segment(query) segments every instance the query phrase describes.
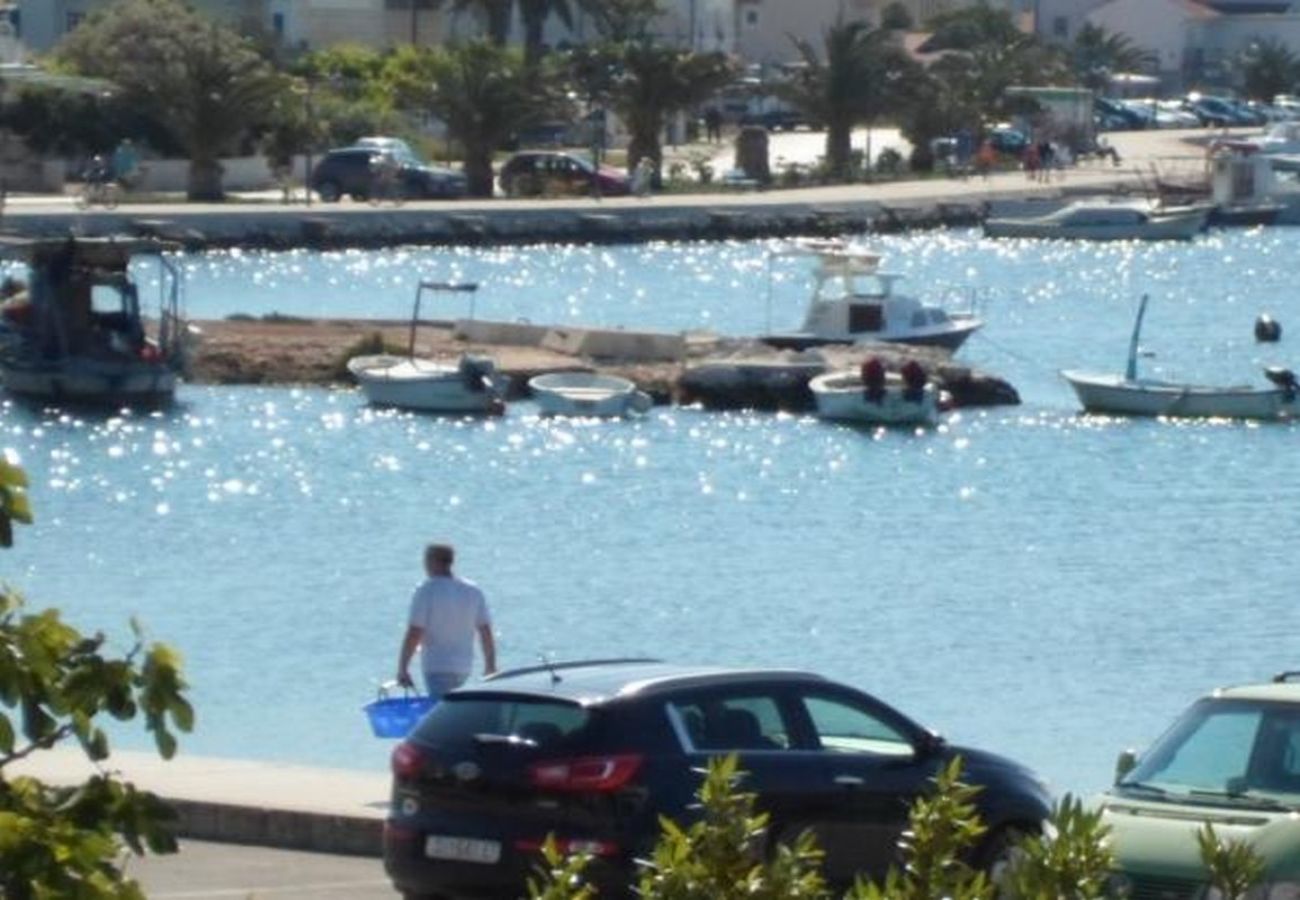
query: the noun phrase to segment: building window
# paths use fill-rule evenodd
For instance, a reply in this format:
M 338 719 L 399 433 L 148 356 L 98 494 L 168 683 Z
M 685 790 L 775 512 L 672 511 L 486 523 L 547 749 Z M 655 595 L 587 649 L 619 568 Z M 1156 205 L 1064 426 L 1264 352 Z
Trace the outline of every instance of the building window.
M 84 12 L 78 11 L 67 12 L 65 19 L 65 32 L 71 32 L 81 23 L 84 18 Z
M 757 9 L 751 9 L 746 12 L 745 21 L 747 26 L 752 27 L 757 27 L 759 20 L 759 14 Z
M 1054 37 L 1058 39 L 1064 40 L 1069 37 L 1069 19 L 1065 16 L 1056 16 L 1053 21 L 1052 32 Z
M 283 39 L 285 31 L 285 17 L 283 12 L 275 12 L 272 17 L 272 27 L 274 35 L 279 39 Z

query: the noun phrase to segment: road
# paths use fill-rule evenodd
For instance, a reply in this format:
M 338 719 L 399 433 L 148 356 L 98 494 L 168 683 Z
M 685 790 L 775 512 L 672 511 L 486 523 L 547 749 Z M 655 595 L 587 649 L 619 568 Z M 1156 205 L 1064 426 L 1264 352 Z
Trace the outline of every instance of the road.
M 239 845 L 184 841 L 177 855 L 131 860 L 127 873 L 140 882 L 149 900 L 223 900 L 228 897 L 243 900 L 308 900 L 337 898 L 351 900 L 391 900 L 399 896 L 388 880 L 379 859 L 351 857 L 269 849 Z

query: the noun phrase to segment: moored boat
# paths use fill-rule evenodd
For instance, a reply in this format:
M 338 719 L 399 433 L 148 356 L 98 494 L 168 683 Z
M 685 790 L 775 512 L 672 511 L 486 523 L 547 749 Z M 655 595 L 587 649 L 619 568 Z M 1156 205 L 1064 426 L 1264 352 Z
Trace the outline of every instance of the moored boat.
M 941 306 L 924 303 L 895 289 L 902 276 L 881 270 L 882 255 L 838 241 L 808 241 L 774 253 L 770 256 L 813 256 L 817 261 L 813 274 L 816 283 L 801 327 L 798 331 L 771 333 L 771 274 L 769 270 L 768 333 L 761 338 L 765 344 L 779 348 L 799 350 L 819 345 L 883 342 L 936 346 L 954 351 L 983 324 L 970 310 L 950 311 Z
M 854 423 L 876 425 L 928 425 L 937 421 L 940 411 L 939 392 L 918 362 L 910 361 L 898 372 L 887 372 L 882 362 L 874 357 L 864 362 L 858 370 L 839 370 L 815 376 L 808 385 L 814 397 L 818 418 Z
M 535 376 L 529 380 L 528 385 L 543 414 L 570 416 L 615 417 L 648 412 L 654 403 L 649 395 L 639 390 L 631 380 L 617 376 L 583 372 L 556 372 Z
M 1213 207 L 1209 205 L 1175 206 L 1166 207 L 1150 201 L 1076 201 L 1056 210 L 1038 215 L 996 217 L 985 219 L 983 232 L 987 237 L 1089 240 L 1186 240 L 1205 230 Z
M 371 404 L 423 412 L 456 414 L 461 413 L 498 414 L 504 412 L 508 380 L 497 370 L 494 360 L 485 356 L 465 354 L 454 362 L 422 358 L 415 355 L 416 332 L 420 319 L 421 300 L 425 291 L 474 292 L 478 285 L 421 281 L 416 292 L 409 332 L 407 355 L 383 354 L 362 355 L 348 359 L 347 368 L 357 381 Z
M 1086 412 L 1159 417 L 1244 419 L 1266 421 L 1286 420 L 1300 417 L 1300 387 L 1292 370 L 1274 367 L 1265 370 L 1266 377 L 1275 387 L 1267 388 L 1247 385 L 1217 386 L 1168 381 L 1138 376 L 1137 367 L 1138 345 L 1148 297 L 1144 296 L 1139 306 L 1131 338 L 1125 373 L 1094 373 L 1075 370 L 1062 370 L 1061 375 L 1072 387 Z
M 0 256 L 28 263 L 29 282 L 10 281 L 0 313 L 0 378 L 9 394 L 32 401 L 112 408 L 131 406 L 156 407 L 171 403 L 179 376 L 188 363 L 189 332 L 180 308 L 180 272 L 164 254 L 171 246 L 155 240 L 67 238 L 55 239 L 5 239 L 0 242 Z M 159 262 L 160 306 L 157 319 L 150 323 L 143 314 L 138 289 L 128 270 L 133 257 L 152 256 Z

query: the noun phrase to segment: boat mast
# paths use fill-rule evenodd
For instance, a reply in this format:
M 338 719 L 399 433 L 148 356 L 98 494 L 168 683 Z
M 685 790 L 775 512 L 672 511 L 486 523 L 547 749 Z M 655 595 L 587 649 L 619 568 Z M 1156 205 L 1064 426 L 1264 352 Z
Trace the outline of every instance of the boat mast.
M 1126 380 L 1134 382 L 1137 378 L 1137 359 L 1141 329 L 1149 295 L 1145 294 L 1141 298 L 1131 337 L 1125 375 Z

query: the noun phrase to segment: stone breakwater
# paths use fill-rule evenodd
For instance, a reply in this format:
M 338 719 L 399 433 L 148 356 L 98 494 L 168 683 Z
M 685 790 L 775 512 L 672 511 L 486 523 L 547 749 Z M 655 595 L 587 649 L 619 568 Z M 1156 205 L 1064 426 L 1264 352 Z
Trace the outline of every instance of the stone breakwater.
M 806 384 L 811 377 L 829 369 L 855 367 L 870 356 L 878 356 L 893 370 L 916 358 L 959 407 L 1017 404 L 1018 392 L 1002 378 L 957 363 L 943 351 L 892 344 L 830 347 L 800 354 L 772 349 L 754 341 L 722 338 L 711 334 L 676 335 L 620 332 L 613 336 L 622 340 L 603 345 L 589 338 L 612 334 L 569 329 L 548 331 L 534 339 L 466 340 L 466 333 L 485 334 L 484 323 L 440 323 L 421 329 L 415 353 L 423 357 L 454 359 L 464 352 L 488 354 L 510 378 L 512 398 L 527 397 L 527 380 L 535 375 L 555 371 L 600 371 L 629 378 L 660 403 L 700 404 L 713 409 L 744 408 L 798 411 L 812 409 L 812 398 Z M 345 363 L 352 354 L 383 352 L 405 353 L 409 331 L 406 322 L 371 320 L 314 320 L 271 317 L 264 319 L 239 318 L 195 323 L 201 333 L 189 379 L 198 383 L 351 386 Z
M 133 211 L 128 207 L 86 215 L 30 213 L 5 217 L 4 232 L 20 236 L 57 237 L 73 232 L 83 236 L 127 235 L 168 239 L 192 251 L 237 247 L 247 249 L 375 249 L 403 245 L 454 246 L 496 246 L 544 243 L 634 243 L 655 241 L 733 240 L 804 236 L 833 236 L 854 233 L 890 233 L 912 229 L 974 225 L 983 220 L 984 201 L 886 205 L 873 201 L 815 205 L 799 202 L 713 205 L 605 205 L 589 202 L 559 205 L 542 202 L 532 207 L 438 204 L 418 204 L 398 209 L 375 209 L 342 203 L 310 208 L 247 205 L 227 212 L 218 207 L 197 213 L 178 206 L 159 216 Z

